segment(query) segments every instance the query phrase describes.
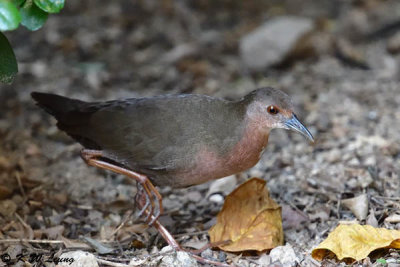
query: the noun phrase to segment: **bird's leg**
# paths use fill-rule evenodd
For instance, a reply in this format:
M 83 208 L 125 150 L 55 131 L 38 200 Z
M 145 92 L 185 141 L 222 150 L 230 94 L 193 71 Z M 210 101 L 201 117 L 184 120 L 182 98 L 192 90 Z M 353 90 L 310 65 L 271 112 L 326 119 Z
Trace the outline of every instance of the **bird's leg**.
M 81 151 L 81 155 L 84 160 L 88 165 L 98 167 L 104 169 L 113 171 L 117 173 L 125 175 L 136 180 L 139 186 L 138 189 L 138 196 L 137 194 L 136 199 L 139 209 L 140 207 L 139 215 L 146 214 L 146 222 L 149 218 L 151 220 L 149 224 L 154 226 L 159 232 L 170 246 L 177 250 L 182 250 L 178 243 L 169 232 L 158 220 L 158 218 L 163 211 L 162 202 L 162 197 L 146 176 L 137 173 L 118 166 L 112 164 L 108 162 L 101 160 L 101 157 L 103 157 L 103 153 L 98 150 L 91 150 L 85 149 Z M 154 202 L 151 197 L 154 196 L 158 201 L 158 209 L 155 214 L 153 211 L 155 207 Z M 149 206 L 152 208 L 149 210 Z
M 81 152 L 81 156 L 88 165 L 97 167 L 115 172 L 121 174 L 125 175 L 133 179 L 138 182 L 141 186 L 143 194 L 146 198 L 146 204 L 139 208 L 146 210 L 151 206 L 150 211 L 146 212 L 146 219 L 151 219 L 148 225 L 152 225 L 158 218 L 163 211 L 162 198 L 158 191 L 146 176 L 127 169 L 113 164 L 103 160 L 100 158 L 104 157 L 103 153 L 99 150 L 95 150 L 83 149 Z M 158 209 L 155 213 L 155 216 L 153 216 L 155 208 L 154 200 L 152 199 L 153 195 L 157 199 L 158 205 Z M 143 213 L 142 209 L 139 213 Z
M 142 185 L 138 182 L 137 181 L 137 186 L 138 192 L 136 193 L 135 200 L 137 207 L 141 208 L 138 214 L 137 217 L 141 217 L 150 204 L 150 199 L 149 197 L 145 192 Z M 148 217 L 146 215 L 145 221 L 149 220 L 148 219 Z
M 142 185 L 138 182 L 137 181 L 137 185 L 138 191 L 135 198 L 137 205 L 140 209 L 140 210 L 137 216 L 140 217 L 142 216 L 144 212 L 148 207 L 151 204 L 149 196 L 144 189 Z M 151 226 L 154 222 L 154 218 L 157 219 L 160 215 L 160 204 L 159 202 L 157 207 L 151 210 L 155 210 L 155 213 L 148 212 L 145 218 L 145 221 L 148 221 L 150 219 L 149 215 L 154 215 L 149 224 Z M 150 193 L 154 193 L 153 191 Z M 157 198 L 156 195 L 155 198 Z
M 128 176 L 128 177 L 136 180 L 138 185 L 138 192 L 136 198 L 136 203 L 140 209 L 139 216 L 146 214 L 146 221 L 150 219 L 149 225 L 154 226 L 162 236 L 167 243 L 176 251 L 185 251 L 190 253 L 196 260 L 205 264 L 212 264 L 218 266 L 230 266 L 225 264 L 202 258 L 203 257 L 195 255 L 203 250 L 193 251 L 183 249 L 167 229 L 159 222 L 158 218 L 163 211 L 162 198 L 158 191 L 146 176 L 121 167 L 100 159 L 104 156 L 101 150 L 96 150 L 82 149 L 81 154 L 82 158 L 88 165 L 108 170 Z M 155 205 L 152 198 L 154 196 L 158 202 L 158 208 L 154 214 Z

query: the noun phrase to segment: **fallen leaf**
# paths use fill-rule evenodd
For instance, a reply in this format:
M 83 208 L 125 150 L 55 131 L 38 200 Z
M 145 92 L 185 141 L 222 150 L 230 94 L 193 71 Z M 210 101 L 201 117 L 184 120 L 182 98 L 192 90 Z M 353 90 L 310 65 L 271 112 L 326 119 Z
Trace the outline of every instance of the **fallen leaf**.
M 312 257 L 317 260 L 323 260 L 330 252 L 334 253 L 339 260 L 346 259 L 358 261 L 366 258 L 373 250 L 384 248 L 391 248 L 400 249 L 400 231 L 396 230 L 390 230 L 383 228 L 375 228 L 369 225 L 351 224 L 353 225 L 339 225 L 334 231 L 329 234 L 328 238 L 318 245 L 312 252 Z
M 79 248 L 90 249 L 91 247 L 89 245 L 78 240 L 74 240 L 66 238 L 62 236 L 60 236 L 59 239 L 64 242 L 65 247 L 68 248 Z
M 94 239 L 87 237 L 83 236 L 85 237 L 82 237 L 84 241 L 85 241 L 100 254 L 106 254 L 110 253 L 115 250 L 114 249 L 109 247 Z
M 234 251 L 255 250 L 260 251 L 273 248 L 283 244 L 283 236 L 281 212 L 280 206 L 273 200 L 269 196 L 269 192 L 265 186 L 266 182 L 258 178 L 252 178 L 244 183 L 234 190 L 231 194 L 227 196 L 223 207 L 217 217 L 217 224 L 212 227 L 209 232 L 211 243 L 215 243 L 227 241 L 231 241 L 229 244 L 219 245 L 219 248 L 226 251 Z
M 358 220 L 362 220 L 366 219 L 368 212 L 368 199 L 367 194 L 361 194 L 359 196 L 347 199 L 342 200 L 342 204 L 350 210 L 356 216 Z
M 286 229 L 296 229 L 300 228 L 302 223 L 308 221 L 309 221 L 309 219 L 307 215 L 303 212 L 299 210 L 294 209 L 288 205 L 284 204 L 283 206 L 282 204 L 282 210 L 283 228 Z

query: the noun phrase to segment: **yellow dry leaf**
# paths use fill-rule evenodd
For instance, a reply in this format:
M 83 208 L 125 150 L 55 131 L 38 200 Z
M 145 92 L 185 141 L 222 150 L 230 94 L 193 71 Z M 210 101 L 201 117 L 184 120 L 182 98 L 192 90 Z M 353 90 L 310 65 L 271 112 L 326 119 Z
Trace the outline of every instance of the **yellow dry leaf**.
M 364 259 L 373 251 L 380 248 L 400 248 L 400 231 L 394 230 L 390 230 L 383 228 L 375 228 L 369 225 L 351 224 L 353 225 L 339 225 L 334 231 L 329 234 L 329 236 L 312 251 L 312 256 L 314 259 L 321 260 L 332 251 L 339 260 L 346 259 L 350 259 L 358 261 Z
M 269 192 L 265 186 L 266 182 L 258 178 L 252 178 L 241 185 L 230 194 L 226 198 L 224 205 L 217 217 L 217 224 L 212 227 L 209 231 L 210 239 L 212 243 L 221 242 L 229 240 L 232 242 L 227 245 L 220 245 L 219 248 L 226 251 L 263 250 L 270 249 L 283 244 L 283 236 L 281 212 L 280 206 L 273 200 L 269 196 Z

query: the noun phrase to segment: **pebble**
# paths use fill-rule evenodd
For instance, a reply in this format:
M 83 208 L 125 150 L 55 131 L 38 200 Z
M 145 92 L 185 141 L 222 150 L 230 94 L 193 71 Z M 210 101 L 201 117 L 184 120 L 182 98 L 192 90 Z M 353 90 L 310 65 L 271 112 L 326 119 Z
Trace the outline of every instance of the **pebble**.
M 168 267 L 172 266 L 179 267 L 194 267 L 198 266 L 198 265 L 197 261 L 193 258 L 186 252 L 180 251 L 173 251 L 172 253 L 167 255 L 163 257 L 161 262 L 159 266 L 162 267 Z
M 209 201 L 216 203 L 223 203 L 224 201 L 224 197 L 220 194 L 214 194 L 209 197 Z
M 285 59 L 294 48 L 299 39 L 312 30 L 314 26 L 313 21 L 307 18 L 290 16 L 282 16 L 269 20 L 254 30 L 243 37 L 240 41 L 240 52 L 242 60 L 247 67 L 254 70 L 259 70 L 271 66 L 280 62 Z

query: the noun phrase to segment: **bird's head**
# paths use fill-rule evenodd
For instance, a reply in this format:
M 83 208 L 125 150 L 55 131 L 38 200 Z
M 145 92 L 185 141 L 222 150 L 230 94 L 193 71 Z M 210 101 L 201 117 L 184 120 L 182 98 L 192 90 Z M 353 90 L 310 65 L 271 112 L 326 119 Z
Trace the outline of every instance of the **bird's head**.
M 268 132 L 272 129 L 277 128 L 281 128 L 295 131 L 300 133 L 314 143 L 314 138 L 307 128 L 300 122 L 295 114 L 291 98 L 285 93 L 277 89 L 268 87 L 266 88 L 261 88 L 254 91 L 245 96 L 242 101 L 246 102 L 247 110 L 246 110 L 248 118 L 253 122 L 257 123 L 260 127 Z

